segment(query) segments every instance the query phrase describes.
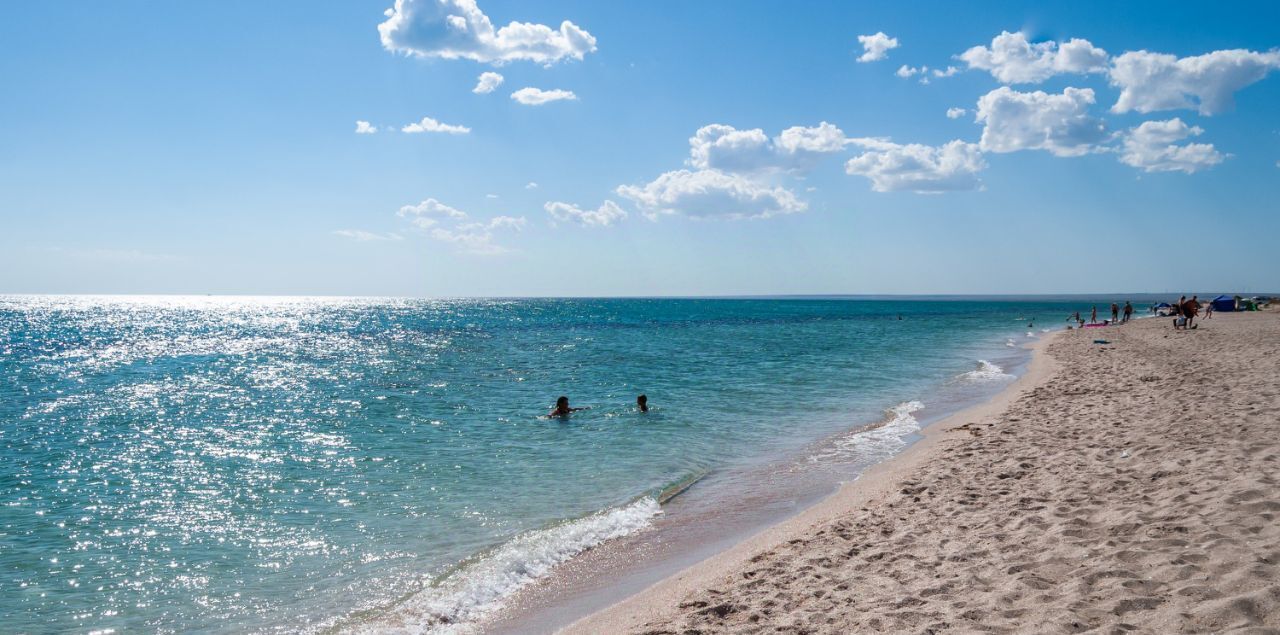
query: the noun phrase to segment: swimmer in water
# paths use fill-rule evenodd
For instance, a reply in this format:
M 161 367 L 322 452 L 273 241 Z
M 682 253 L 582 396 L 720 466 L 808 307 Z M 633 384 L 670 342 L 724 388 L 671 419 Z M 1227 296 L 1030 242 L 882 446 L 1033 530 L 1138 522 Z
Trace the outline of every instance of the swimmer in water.
M 644 413 L 648 412 L 647 399 L 647 395 L 642 394 L 637 397 L 637 406 L 640 412 Z
M 548 417 L 561 417 L 568 416 L 570 413 L 588 409 L 589 408 L 572 408 L 569 404 L 569 400 L 567 396 L 560 396 L 557 400 L 555 406 L 552 411 L 548 413 Z

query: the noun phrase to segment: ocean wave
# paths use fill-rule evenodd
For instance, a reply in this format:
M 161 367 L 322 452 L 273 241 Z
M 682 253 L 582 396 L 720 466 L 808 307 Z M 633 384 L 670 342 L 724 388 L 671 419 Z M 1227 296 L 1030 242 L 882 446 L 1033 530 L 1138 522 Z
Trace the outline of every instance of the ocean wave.
M 978 360 L 978 364 L 976 369 L 962 374 L 961 378 L 969 381 L 982 382 L 1010 379 L 1013 376 L 1005 373 L 1003 368 L 995 364 L 985 360 Z
M 524 586 L 550 573 L 553 568 L 579 554 L 606 541 L 634 533 L 648 527 L 661 510 L 657 500 L 647 496 L 632 503 L 543 529 L 526 532 L 465 564 L 428 588 L 416 593 L 384 615 L 370 623 L 354 628 L 355 633 L 411 632 L 416 633 L 455 633 L 470 630 L 476 620 L 500 606 L 503 601 Z
M 1010 338 L 1006 340 L 1005 345 L 1008 347 L 1015 348 L 1017 345 L 1013 339 L 1011 338 Z
M 920 424 L 912 414 L 926 407 L 921 401 L 908 401 L 887 410 L 885 419 L 877 424 L 855 430 L 835 440 L 829 448 L 809 458 L 810 462 L 819 462 L 832 459 L 881 460 L 901 451 L 907 444 L 905 437 L 920 430 Z

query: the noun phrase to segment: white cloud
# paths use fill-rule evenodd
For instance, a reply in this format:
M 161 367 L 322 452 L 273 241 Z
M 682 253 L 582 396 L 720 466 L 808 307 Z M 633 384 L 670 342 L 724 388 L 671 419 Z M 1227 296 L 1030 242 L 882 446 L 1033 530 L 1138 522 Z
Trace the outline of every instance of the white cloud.
M 651 219 L 666 214 L 680 214 L 701 218 L 724 218 L 728 219 L 761 218 L 804 211 L 808 206 L 785 188 L 762 183 L 742 175 L 711 169 L 695 171 L 681 170 L 664 173 L 652 182 L 642 186 L 623 185 L 617 188 L 617 193 L 639 205 Z
M 491 199 L 498 199 L 500 195 L 490 193 L 486 194 L 486 198 Z
M 710 124 L 697 130 L 694 136 L 689 139 L 691 156 L 688 162 L 693 168 L 710 168 L 733 171 L 749 171 L 768 167 L 772 164 L 773 152 L 768 136 L 761 129 L 739 130 L 732 126 L 721 124 Z
M 857 58 L 857 61 L 863 63 L 876 61 L 886 59 L 888 51 L 899 46 L 899 41 L 895 38 L 890 37 L 882 32 L 878 32 L 872 35 L 861 35 L 857 36 L 858 41 L 863 47 L 865 52 L 861 56 Z
M 532 87 L 528 87 L 517 90 L 511 94 L 511 98 L 519 103 L 526 105 L 540 105 L 554 101 L 567 100 L 577 100 L 577 96 L 571 91 L 559 89 L 545 90 Z
M 1093 90 L 1067 87 L 1062 94 L 1052 94 L 1039 91 L 1024 93 L 1002 86 L 979 98 L 976 113 L 976 120 L 985 124 L 980 143 L 981 150 L 1000 153 L 1034 149 L 1046 150 L 1057 156 L 1080 156 L 1096 149 L 1096 144 L 1105 140 L 1107 136 L 1104 122 L 1088 115 L 1088 108 L 1096 102 Z
M 544 208 L 552 217 L 559 221 L 576 223 L 585 226 L 591 226 L 606 227 L 621 221 L 627 217 L 627 213 L 611 200 L 607 200 L 595 210 L 584 210 L 572 204 L 560 202 L 546 202 Z
M 1234 107 L 1234 92 L 1263 78 L 1272 70 L 1280 68 L 1280 50 L 1263 53 L 1240 49 L 1216 51 L 1193 57 L 1178 58 L 1174 55 L 1153 53 L 1145 51 L 1127 52 L 1115 58 L 1110 74 L 1111 84 L 1121 89 L 1121 93 L 1112 110 L 1117 113 L 1136 111 L 1142 113 L 1174 109 L 1196 109 L 1202 115 L 1218 114 Z
M 956 74 L 960 70 L 953 66 L 948 66 L 945 70 L 935 69 L 931 69 L 927 66 L 913 67 L 906 65 L 902 65 L 895 71 L 895 75 L 904 79 L 919 75 L 920 76 L 918 81 L 922 84 L 929 84 L 931 76 L 935 78 L 943 78 L 950 77 Z
M 373 134 L 377 132 L 377 127 L 373 126 L 368 121 L 356 120 L 356 126 L 355 133 L 360 134 Z
M 950 108 L 946 111 L 946 116 L 950 119 L 957 119 L 963 116 L 968 112 L 965 108 L 954 107 Z
M 879 192 L 906 191 L 921 193 L 938 193 L 948 191 L 977 189 L 981 186 L 976 174 L 986 167 L 979 145 L 956 140 L 937 147 L 918 144 L 902 145 L 879 139 L 855 139 L 850 142 L 868 148 L 866 152 L 846 162 L 847 174 L 864 176 L 872 181 L 872 189 Z
M 494 254 L 509 251 L 504 247 L 493 243 L 495 230 L 522 230 L 528 222 L 524 217 L 498 216 L 486 222 L 468 221 L 468 215 L 462 211 L 442 203 L 432 197 L 417 204 L 402 206 L 397 212 L 398 216 L 406 218 L 416 226 L 427 231 L 427 235 L 436 240 L 453 244 L 463 251 L 481 254 Z
M 472 132 L 469 127 L 458 125 L 444 124 L 433 118 L 429 117 L 424 117 L 420 122 L 409 124 L 401 128 L 402 132 L 411 134 L 415 133 L 434 132 L 450 134 L 466 134 Z
M 1204 133 L 1201 128 L 1189 126 L 1178 118 L 1162 121 L 1148 121 L 1130 130 L 1124 139 L 1123 150 L 1120 159 L 1123 163 L 1149 172 L 1162 171 L 1179 171 L 1190 174 L 1222 162 L 1226 156 L 1217 151 L 1212 144 L 1190 143 L 1179 145 L 1175 142 Z
M 916 67 L 911 67 L 905 64 L 901 66 L 894 72 L 898 77 L 905 78 L 909 78 L 915 75 L 927 73 L 928 69 L 928 66 Z
M 509 61 L 524 60 L 547 64 L 566 59 L 582 60 L 585 54 L 596 50 L 596 40 L 591 34 L 566 19 L 557 30 L 542 24 L 514 22 L 495 30 L 491 21 L 478 7 L 475 0 L 396 0 L 394 7 L 386 11 L 387 20 L 378 25 L 382 45 L 387 50 L 420 57 L 451 59 L 467 59 L 483 63 L 501 64 Z
M 794 155 L 806 152 L 817 153 L 830 153 L 842 150 L 846 144 L 846 138 L 842 130 L 830 123 L 824 121 L 815 127 L 794 126 L 784 130 L 779 136 L 774 138 L 774 145 L 779 153 Z
M 478 78 L 477 83 L 472 92 L 478 94 L 487 94 L 493 92 L 497 87 L 503 83 L 504 78 L 501 74 L 494 72 L 483 72 Z
M 740 130 L 725 124 L 710 124 L 699 129 L 690 140 L 689 166 L 701 169 L 715 169 L 728 172 L 748 172 L 770 170 L 802 170 L 810 168 L 823 155 L 843 150 L 846 139 L 844 133 L 837 127 L 824 121 L 815 127 L 793 126 L 771 139 L 760 129 Z
M 1062 73 L 1093 73 L 1107 70 L 1108 55 L 1103 49 L 1096 47 L 1087 40 L 1076 38 L 1061 44 L 1054 41 L 1030 43 L 1024 33 L 1012 33 L 1005 31 L 993 39 L 990 47 L 974 46 L 957 57 L 968 64 L 969 68 L 984 70 L 1003 83 L 1038 83 L 1054 75 Z
M 533 189 L 537 189 L 540 185 L 536 182 L 532 182 L 532 181 L 525 185 L 525 189 L 531 190 Z
M 335 235 L 351 239 L 362 242 L 381 241 L 397 241 L 402 240 L 403 236 L 393 233 L 382 234 L 360 230 L 342 229 L 331 232 Z
M 422 228 L 426 228 L 436 225 L 442 220 L 459 221 L 468 217 L 466 213 L 442 203 L 433 198 L 429 198 L 417 204 L 402 206 L 397 212 L 398 216 L 409 219 L 412 223 Z

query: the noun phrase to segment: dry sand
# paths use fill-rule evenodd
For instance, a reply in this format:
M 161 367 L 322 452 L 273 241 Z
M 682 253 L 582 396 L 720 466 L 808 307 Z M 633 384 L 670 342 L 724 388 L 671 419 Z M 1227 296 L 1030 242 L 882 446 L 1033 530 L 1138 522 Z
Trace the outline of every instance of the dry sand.
M 1280 314 L 1218 314 L 1193 332 L 1173 332 L 1167 319 L 1143 320 L 1120 327 L 1064 332 L 1045 339 L 1027 376 L 991 403 L 932 426 L 925 440 L 801 515 L 565 629 L 574 633 L 937 632 L 1280 633 L 1280 400 Z

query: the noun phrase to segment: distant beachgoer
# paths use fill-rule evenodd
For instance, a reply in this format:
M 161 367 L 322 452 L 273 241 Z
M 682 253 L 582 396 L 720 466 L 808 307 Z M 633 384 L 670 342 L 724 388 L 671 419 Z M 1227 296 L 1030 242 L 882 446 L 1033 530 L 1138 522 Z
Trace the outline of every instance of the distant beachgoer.
M 588 409 L 587 407 L 579 408 L 571 408 L 569 404 L 569 400 L 567 396 L 562 396 L 557 399 L 556 404 L 552 411 L 547 415 L 550 417 L 563 417 L 569 415 L 570 413 Z
M 1127 323 L 1131 319 L 1134 309 L 1130 302 L 1126 301 L 1123 311 L 1123 322 Z
M 1095 304 L 1092 308 L 1090 322 L 1092 324 L 1097 324 L 1097 308 Z
M 647 399 L 647 395 L 642 394 L 637 397 L 637 406 L 640 412 L 648 412 Z
M 1119 307 L 1117 303 L 1113 302 L 1111 305 L 1111 322 L 1114 323 L 1118 321 L 1119 317 Z
M 1205 319 L 1211 318 L 1213 313 L 1213 302 L 1211 301 L 1204 304 L 1205 312 L 1205 316 L 1204 314 Z

